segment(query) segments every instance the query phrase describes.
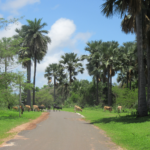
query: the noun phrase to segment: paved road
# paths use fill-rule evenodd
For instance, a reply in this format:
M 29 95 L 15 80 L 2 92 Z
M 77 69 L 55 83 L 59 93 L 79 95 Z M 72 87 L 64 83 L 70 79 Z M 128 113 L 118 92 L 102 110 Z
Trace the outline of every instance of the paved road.
M 101 130 L 86 122 L 82 120 L 80 116 L 74 113 L 64 112 L 62 111 L 58 112 L 53 112 L 51 111 L 48 119 L 38 124 L 36 128 L 32 130 L 27 130 L 23 131 L 18 134 L 19 139 L 13 139 L 7 142 L 10 146 L 1 147 L 0 150 L 122 150 L 117 147 L 117 146 L 110 142 L 110 139 L 103 134 Z

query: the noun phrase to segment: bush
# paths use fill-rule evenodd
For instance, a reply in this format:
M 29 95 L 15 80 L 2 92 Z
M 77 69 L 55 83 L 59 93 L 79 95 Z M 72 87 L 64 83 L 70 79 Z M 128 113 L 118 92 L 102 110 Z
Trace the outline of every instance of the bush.
M 122 89 L 117 87 L 118 86 L 116 86 L 112 88 L 112 90 L 116 96 L 115 101 L 116 99 L 116 105 L 120 105 L 124 107 L 133 108 L 137 107 L 136 102 L 137 104 L 138 96 L 138 89 L 132 90 L 131 90 L 127 88 Z

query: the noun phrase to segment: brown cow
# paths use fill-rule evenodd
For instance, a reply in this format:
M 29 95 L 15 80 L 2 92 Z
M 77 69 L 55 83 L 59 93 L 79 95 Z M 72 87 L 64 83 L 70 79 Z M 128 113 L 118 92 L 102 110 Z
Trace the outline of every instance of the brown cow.
M 104 111 L 107 110 L 109 110 L 111 112 L 112 111 L 112 107 L 108 106 L 104 106 Z
M 118 113 L 120 110 L 120 114 L 121 112 L 122 106 L 118 106 Z
M 38 112 L 39 110 L 38 105 L 33 105 L 33 111 L 37 110 Z
M 30 105 L 25 105 L 25 107 L 28 111 L 28 113 L 31 109 Z
M 17 106 L 13 106 L 13 108 L 11 109 L 18 110 L 18 107 Z
M 76 111 L 81 111 L 82 113 L 82 110 L 79 106 L 75 105 L 74 108 L 76 114 Z

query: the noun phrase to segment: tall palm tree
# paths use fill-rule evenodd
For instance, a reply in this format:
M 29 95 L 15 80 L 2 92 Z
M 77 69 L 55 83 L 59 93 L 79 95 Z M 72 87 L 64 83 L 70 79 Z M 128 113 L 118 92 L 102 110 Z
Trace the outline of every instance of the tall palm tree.
M 102 10 L 103 14 L 107 16 L 106 17 L 112 16 L 114 12 L 118 12 L 122 15 L 121 16 L 127 12 L 133 16 L 137 17 L 136 18 L 136 26 L 137 40 L 138 58 L 138 73 L 139 91 L 138 106 L 138 110 L 139 116 L 146 116 L 147 114 L 147 105 L 146 100 L 145 83 L 144 71 L 143 60 L 143 28 L 144 28 L 142 20 L 144 11 L 144 7 L 148 7 L 146 5 L 148 1 L 140 0 L 127 0 L 129 1 L 123 0 L 108 0 L 103 4 L 102 5 Z
M 64 65 L 65 70 L 66 68 L 69 73 L 70 83 L 70 85 L 73 80 L 72 77 L 76 77 L 74 76 L 78 75 L 79 71 L 81 73 L 83 73 L 84 69 L 82 63 L 80 63 L 80 59 L 76 56 L 78 55 L 74 53 L 64 53 L 66 54 L 61 56 L 62 60 L 59 61 L 59 62 L 63 67 Z
M 56 63 L 51 63 L 53 64 L 49 64 L 49 65 L 45 70 L 45 72 L 44 77 L 48 79 L 48 80 L 52 79 L 53 76 L 54 78 L 54 103 L 56 101 L 55 90 L 56 86 L 56 82 L 58 73 L 58 64 Z
M 89 57 L 88 55 L 82 55 L 81 60 L 87 59 L 88 63 L 86 66 L 87 69 L 90 76 L 92 75 L 92 76 L 96 77 L 97 88 L 96 93 L 96 102 L 97 106 L 99 104 L 98 95 L 98 86 L 99 80 L 101 77 L 99 76 L 102 76 L 102 61 L 101 46 L 102 42 L 101 40 L 99 41 L 95 41 L 87 42 L 87 46 L 85 48 L 86 51 L 90 52 L 90 53 Z
M 49 37 L 44 34 L 48 34 L 48 31 L 46 30 L 42 30 L 42 28 L 43 28 L 48 24 L 44 23 L 41 23 L 42 19 L 38 19 L 37 21 L 36 17 L 34 21 L 28 20 L 27 21 L 28 25 L 24 25 L 23 28 L 28 29 L 25 32 L 25 43 L 26 41 L 27 45 L 29 45 L 32 50 L 32 52 L 34 63 L 34 75 L 33 82 L 34 86 L 33 91 L 33 106 L 35 103 L 35 83 L 36 71 L 36 67 L 37 61 L 40 62 L 40 59 L 41 61 L 44 55 L 45 55 L 48 48 L 48 45 L 47 44 L 51 42 L 51 41 L 50 37 Z
M 22 27 L 21 29 L 17 29 L 17 27 L 15 31 L 19 34 L 14 35 L 14 39 L 15 37 L 16 39 L 21 37 L 22 38 L 24 39 L 23 42 L 20 44 L 24 47 L 29 47 L 25 50 L 20 50 L 18 54 L 19 54 L 19 59 L 26 59 L 27 57 L 27 60 L 22 62 L 22 67 L 27 69 L 27 83 L 31 83 L 31 67 L 32 63 L 31 60 L 33 56 L 32 51 L 30 45 L 27 45 L 26 40 L 23 38 L 25 38 L 26 34 L 26 30 L 28 30 L 26 26 Z M 29 88 L 27 91 L 27 102 L 26 104 L 31 106 L 31 92 Z

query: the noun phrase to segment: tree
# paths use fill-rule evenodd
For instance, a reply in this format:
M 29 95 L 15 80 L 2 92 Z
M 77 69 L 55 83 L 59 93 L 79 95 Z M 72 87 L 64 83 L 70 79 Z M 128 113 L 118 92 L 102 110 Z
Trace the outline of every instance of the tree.
M 32 50 L 32 52 L 34 63 L 34 75 L 33 82 L 34 86 L 33 91 L 33 106 L 35 103 L 35 83 L 36 71 L 36 67 L 37 61 L 40 62 L 46 53 L 48 48 L 48 45 L 47 44 L 51 42 L 51 41 L 50 37 L 49 37 L 44 34 L 48 34 L 48 31 L 46 30 L 42 30 L 42 28 L 48 24 L 44 23 L 41 24 L 42 19 L 38 19 L 37 21 L 36 17 L 34 21 L 28 20 L 27 19 L 28 25 L 25 25 L 22 27 L 26 29 L 25 36 L 25 44 L 26 42 L 28 46 L 29 45 Z
M 73 80 L 72 77 L 76 77 L 74 76 L 78 75 L 79 71 L 81 73 L 83 73 L 84 69 L 82 66 L 82 63 L 80 63 L 80 59 L 78 57 L 77 59 L 77 54 L 73 53 L 64 53 L 66 54 L 61 56 L 62 60 L 59 61 L 59 62 L 69 73 L 70 81 L 70 85 Z
M 54 103 L 56 99 L 55 94 L 55 90 L 57 77 L 58 65 L 59 64 L 53 63 L 53 64 L 49 64 L 49 65 L 45 70 L 45 72 L 44 77 L 48 79 L 49 80 L 53 79 L 51 78 L 54 77 Z
M 144 6 L 145 8 L 148 1 L 140 0 L 135 1 L 133 0 L 125 1 L 127 0 L 108 0 L 103 4 L 102 5 L 102 13 L 107 17 L 112 16 L 114 12 L 118 12 L 122 15 L 121 16 L 127 12 L 132 15 L 136 17 L 136 26 L 137 40 L 138 58 L 138 75 L 139 89 L 138 106 L 138 110 L 139 116 L 147 116 L 147 105 L 146 100 L 145 83 L 144 69 L 143 62 L 143 28 L 144 28 L 142 20 L 144 10 Z
M 23 27 L 22 25 L 21 29 L 16 29 L 15 31 L 19 34 L 15 35 L 14 34 L 14 38 L 19 39 L 17 38 L 21 38 L 20 37 L 24 39 L 21 44 L 21 46 L 25 47 L 29 47 L 25 50 L 21 49 L 18 54 L 19 56 L 19 60 L 22 60 L 22 67 L 27 69 L 27 82 L 30 83 L 31 83 L 31 66 L 32 62 L 31 64 L 32 54 L 33 56 L 32 51 L 30 45 L 27 45 L 26 41 L 25 43 L 25 39 L 27 27 L 25 26 Z M 26 93 L 27 95 L 27 100 L 26 104 L 31 106 L 31 91 L 29 90 L 28 89 Z

